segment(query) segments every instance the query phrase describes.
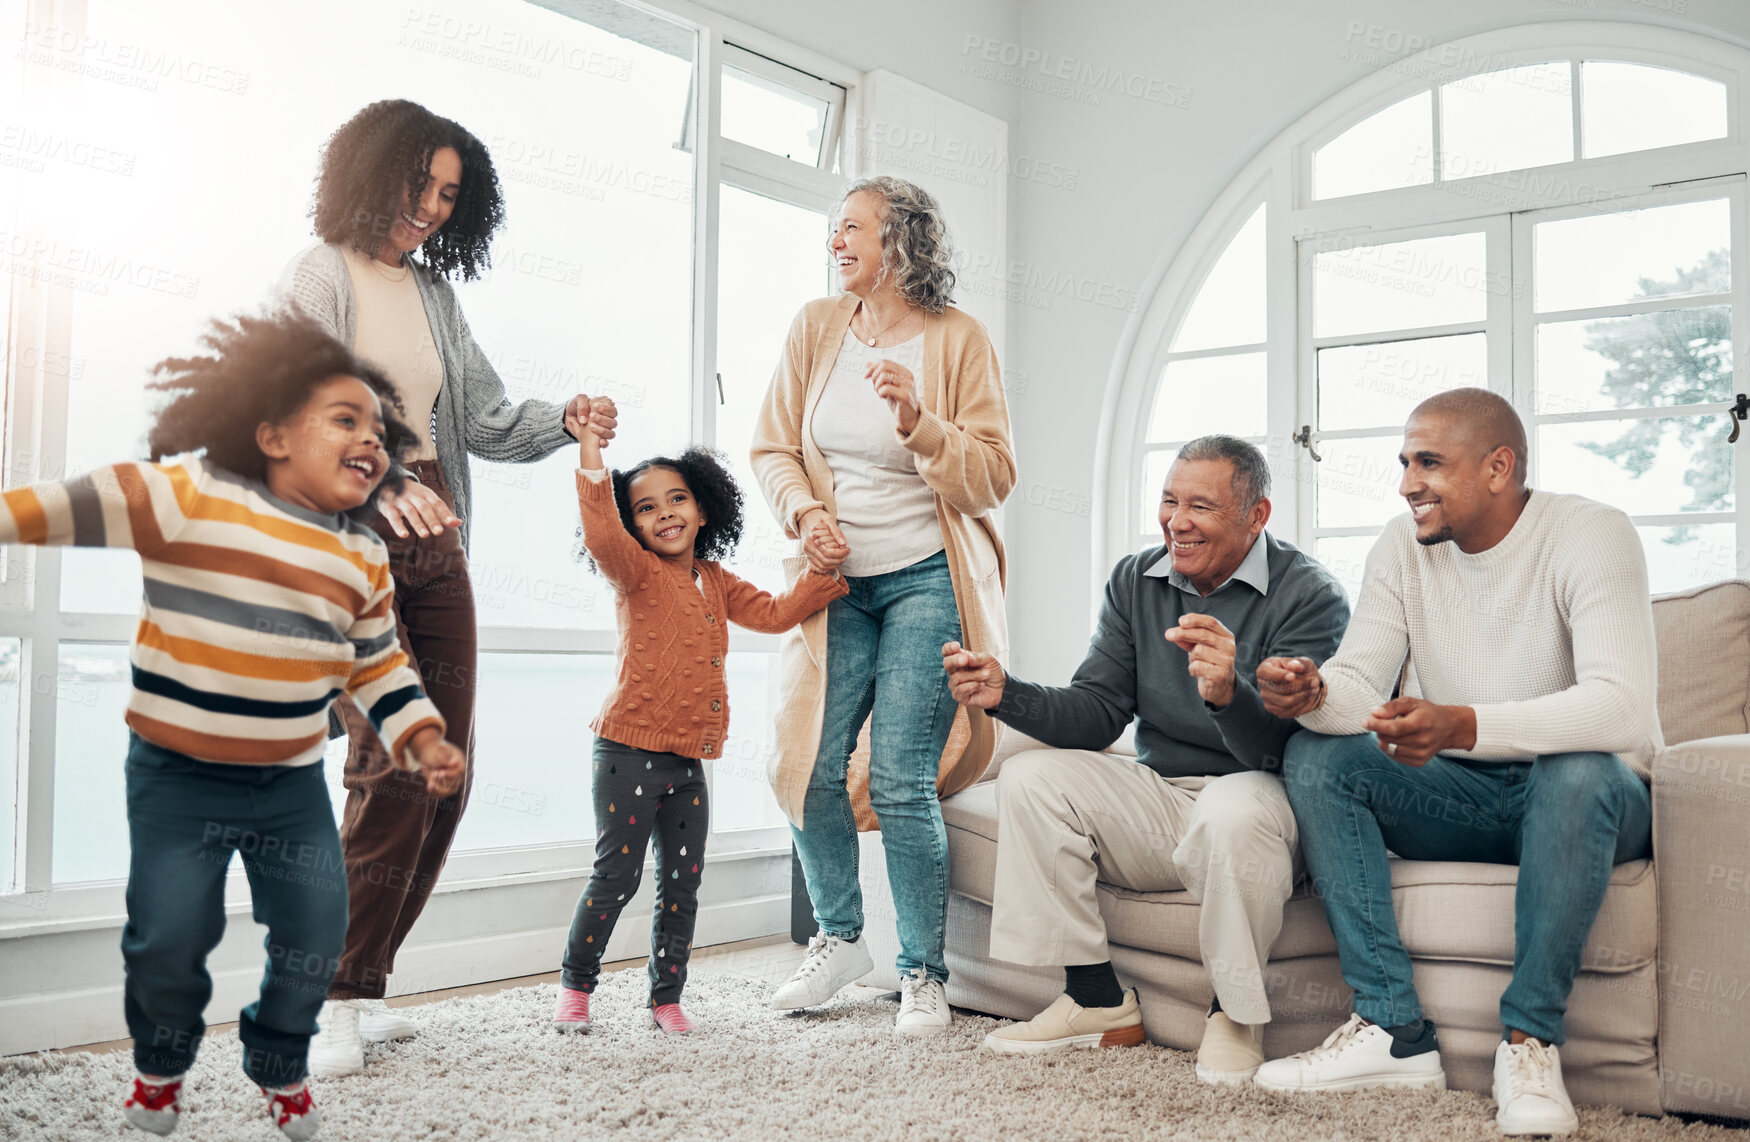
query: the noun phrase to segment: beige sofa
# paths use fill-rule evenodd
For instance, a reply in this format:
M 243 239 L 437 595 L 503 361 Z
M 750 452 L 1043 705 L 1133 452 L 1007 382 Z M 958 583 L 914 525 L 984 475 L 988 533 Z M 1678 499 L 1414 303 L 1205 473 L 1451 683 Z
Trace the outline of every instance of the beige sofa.
M 1563 1066 L 1573 1099 L 1648 1114 L 1679 1110 L 1750 1119 L 1750 582 L 1735 579 L 1653 601 L 1660 660 L 1658 706 L 1668 746 L 1654 765 L 1654 859 L 1618 866 L 1590 938 L 1569 1006 Z M 1488 1093 L 1493 1049 L 1500 1035 L 1497 1003 L 1513 964 L 1514 866 L 1395 860 L 1394 904 L 1425 1009 L 1438 1026 L 1450 1084 Z M 1062 990 L 1062 972 L 992 961 L 987 954 L 997 832 L 996 778 L 1003 760 L 1037 744 L 1010 730 L 982 782 L 943 802 L 951 855 L 947 945 L 950 1003 L 1010 1019 L 1031 1017 Z M 1119 977 L 1138 988 L 1149 1040 L 1186 1051 L 1197 1047 L 1212 994 L 1197 948 L 1197 904 L 1185 892 L 1137 893 L 1101 884 L 1099 896 Z M 1335 942 L 1318 899 L 1303 889 L 1287 906 L 1284 928 L 1266 973 L 1274 1014 L 1264 1042 L 1270 1058 L 1308 1048 L 1348 1016 L 1350 993 L 1340 974 Z M 897 946 L 879 834 L 864 834 L 860 865 L 876 984 L 898 987 L 892 963 Z

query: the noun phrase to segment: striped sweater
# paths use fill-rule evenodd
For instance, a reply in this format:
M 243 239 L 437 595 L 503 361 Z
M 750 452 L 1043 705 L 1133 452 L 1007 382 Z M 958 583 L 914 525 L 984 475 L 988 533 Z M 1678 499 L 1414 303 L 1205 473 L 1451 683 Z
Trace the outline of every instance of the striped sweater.
M 399 646 L 387 549 L 364 525 L 285 503 L 259 484 L 189 457 L 172 463 L 121 463 L 70 481 L 3 492 L 0 542 L 47 545 L 131 547 L 142 556 L 145 597 L 132 651 L 132 689 L 124 721 L 152 744 L 207 762 L 306 765 L 323 759 L 330 702 L 344 690 L 364 710 L 400 765 L 414 767 L 405 749 L 416 730 L 445 726 Z

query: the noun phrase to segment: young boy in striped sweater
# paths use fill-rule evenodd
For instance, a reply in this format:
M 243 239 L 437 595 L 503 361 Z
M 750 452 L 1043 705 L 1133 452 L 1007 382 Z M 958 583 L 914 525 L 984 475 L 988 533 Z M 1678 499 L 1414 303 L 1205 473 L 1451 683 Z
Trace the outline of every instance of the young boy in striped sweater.
M 179 1120 L 181 1084 L 199 1048 L 212 986 L 204 961 L 225 930 L 224 884 L 232 853 L 239 853 L 251 886 L 254 917 L 269 928 L 267 967 L 258 998 L 239 1015 L 244 1071 L 264 1090 L 269 1118 L 291 1139 L 313 1138 L 320 1120 L 305 1081 L 307 1046 L 342 947 L 349 912 L 342 852 L 322 770 L 329 704 L 343 689 L 359 704 L 400 764 L 423 770 L 431 793 L 447 796 L 460 785 L 464 762 L 398 643 L 386 549 L 371 529 L 346 514 L 369 504 L 412 434 L 395 415 L 396 400 L 387 380 L 306 319 L 280 316 L 216 324 L 204 340 L 213 355 L 163 361 L 151 386 L 169 396 L 147 437 L 151 463 L 120 463 L 68 482 L 7 491 L 1 496 L 0 543 L 132 547 L 143 559 L 145 598 L 133 646 L 126 784 L 131 857 L 122 947 L 126 968 L 124 1004 L 139 1073 L 123 1111 L 136 1127 L 167 1135 Z

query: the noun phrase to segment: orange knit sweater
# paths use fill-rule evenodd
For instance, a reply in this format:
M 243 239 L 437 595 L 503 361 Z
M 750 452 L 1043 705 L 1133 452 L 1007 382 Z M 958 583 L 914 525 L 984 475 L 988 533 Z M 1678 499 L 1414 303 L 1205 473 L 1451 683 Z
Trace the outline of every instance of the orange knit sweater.
M 728 621 L 765 633 L 784 633 L 849 590 L 843 578 L 810 572 L 801 576 L 793 590 L 776 597 L 727 571 L 714 561 L 695 560 L 704 597 L 684 569 L 645 549 L 623 526 L 608 478 L 594 479 L 579 469 L 576 479 L 586 548 L 616 593 L 617 679 L 591 729 L 599 736 L 635 748 L 702 758 L 719 757 L 729 724 L 729 706 L 723 664 L 728 647 Z

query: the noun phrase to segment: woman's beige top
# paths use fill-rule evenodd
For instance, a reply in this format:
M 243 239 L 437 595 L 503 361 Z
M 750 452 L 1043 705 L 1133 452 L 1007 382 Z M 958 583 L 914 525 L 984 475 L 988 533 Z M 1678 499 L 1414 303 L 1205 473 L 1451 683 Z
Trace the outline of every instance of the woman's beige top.
M 1003 545 L 994 515 L 1015 484 L 1017 474 L 998 362 L 983 324 L 951 306 L 939 314 L 926 313 L 918 393 L 923 410 L 911 434 L 892 429 L 896 440 L 915 456 L 917 470 L 933 491 L 960 618 L 963 645 L 1006 661 L 1008 648 L 1004 596 L 1006 573 Z M 825 388 L 858 301 L 849 294 L 808 302 L 795 318 L 756 425 L 750 461 L 766 497 L 791 537 L 797 537 L 799 519 L 816 506 L 834 514 L 834 473 L 804 428 Z M 803 799 L 818 747 L 824 711 L 827 615 L 821 610 L 787 636 L 781 652 L 779 692 L 788 697 L 776 716 L 776 749 L 767 769 L 777 800 L 791 822 L 803 826 Z M 946 796 L 977 782 L 992 757 L 998 725 L 982 711 L 959 708 L 939 768 L 937 791 Z M 861 829 L 876 827 L 867 799 L 868 754 L 866 725 L 851 761 L 850 786 Z M 800 554 L 785 561 L 791 583 L 807 564 Z
M 353 348 L 358 356 L 383 371 L 401 399 L 407 423 L 414 432 L 418 445 L 405 457 L 407 461 L 438 459 L 432 432 L 433 411 L 443 378 L 443 368 L 420 293 L 409 266 L 391 267 L 349 246 L 343 252 L 357 305 L 357 326 Z

